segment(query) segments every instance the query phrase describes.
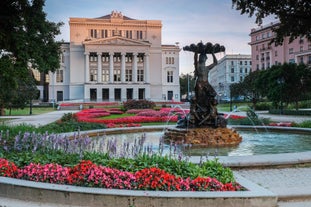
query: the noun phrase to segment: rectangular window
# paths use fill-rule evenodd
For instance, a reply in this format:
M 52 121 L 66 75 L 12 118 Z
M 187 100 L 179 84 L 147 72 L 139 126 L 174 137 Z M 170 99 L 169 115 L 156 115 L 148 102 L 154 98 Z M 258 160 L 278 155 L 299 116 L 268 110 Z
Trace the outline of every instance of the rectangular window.
M 131 63 L 133 58 L 132 59 L 132 55 L 128 55 L 128 53 L 125 57 L 125 62 L 127 63 Z
M 234 73 L 235 72 L 233 67 L 232 69 L 231 67 L 231 73 Z
M 173 71 L 167 71 L 167 82 L 169 83 L 173 83 Z
M 56 71 L 56 82 L 61 83 L 63 82 L 63 70 L 59 70 L 61 69 L 57 70 Z
M 289 59 L 289 63 L 295 63 L 295 59 Z
M 97 69 L 91 69 L 90 67 L 90 81 L 97 81 Z
M 234 80 L 234 76 L 231 76 L 231 82 L 232 82 L 236 81 Z
M 126 30 L 126 38 L 132 39 L 132 31 L 130 30 Z
M 106 63 L 109 62 L 109 54 L 105 54 L 105 52 L 102 57 L 102 62 Z
M 121 73 L 120 69 L 114 69 L 114 81 L 116 82 L 120 82 L 121 80 Z
M 91 29 L 90 33 L 91 31 L 91 37 L 93 38 L 97 38 L 97 30 L 95 29 Z
M 136 36 L 137 34 L 137 39 L 143 39 L 143 32 L 141 31 L 137 31 Z
M 308 58 L 308 64 L 311 64 L 311 55 L 309 55 Z
M 128 69 L 126 70 L 125 79 L 126 82 L 131 82 L 132 80 L 132 70 L 131 69 Z
M 240 73 L 243 73 L 243 69 L 241 67 L 240 69 Z
M 65 60 L 64 53 L 61 53 L 61 63 L 64 63 Z
M 247 68 L 245 68 L 245 72 L 247 75 L 248 72 Z
M 109 69 L 103 69 L 102 72 L 102 81 L 104 82 L 108 82 L 109 80 Z
M 240 63 L 241 66 L 243 64 L 241 60 Z
M 105 30 L 101 30 L 101 37 L 103 38 L 107 38 L 108 36 L 108 30 L 104 29 Z
M 289 54 L 292 54 L 293 52 L 293 48 L 289 48 Z
M 244 65 L 247 65 L 247 61 L 244 61 Z
M 137 81 L 139 82 L 143 82 L 144 80 L 144 70 L 137 70 Z

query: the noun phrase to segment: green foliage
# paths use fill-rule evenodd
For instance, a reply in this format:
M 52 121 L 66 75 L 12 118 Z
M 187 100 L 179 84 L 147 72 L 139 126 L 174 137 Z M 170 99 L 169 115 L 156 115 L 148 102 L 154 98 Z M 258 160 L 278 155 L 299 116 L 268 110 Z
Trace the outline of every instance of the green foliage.
M 125 102 L 123 102 L 123 106 L 125 110 L 134 109 L 149 109 L 149 108 L 151 109 L 155 107 L 156 106 L 154 102 L 146 100 L 129 100 Z
M 271 102 L 260 102 L 256 104 L 256 110 L 268 110 L 273 107 L 272 106 Z
M 32 97 L 31 93 L 36 91 L 29 90 L 33 85 L 30 81 L 27 85 L 23 73 L 28 71 L 29 64 L 30 62 L 32 68 L 37 69 L 45 74 L 49 71 L 53 72 L 60 67 L 59 59 L 60 49 L 60 44 L 55 42 L 55 36 L 60 34 L 60 27 L 64 23 L 55 23 L 47 21 L 46 14 L 43 9 L 46 0 L 35 0 L 31 1 L 17 0 L 3 0 L 0 4 L 0 12 L 5 20 L 1 21 L 0 32 L 0 48 L 7 52 L 9 52 L 14 59 L 14 70 L 18 73 L 11 77 L 17 78 L 15 80 L 3 82 L 5 84 L 9 85 L 9 87 L 4 87 L 17 98 L 24 98 L 18 96 L 18 91 L 9 89 L 18 89 L 22 91 L 26 89 L 28 96 L 24 93 L 28 100 Z M 4 99 L 8 104 L 13 104 L 11 99 Z M 18 103 L 24 103 L 24 101 L 20 102 L 15 99 L 14 104 L 16 107 Z M 7 74 L 11 74 L 10 70 L 8 70 Z
M 293 123 L 293 127 L 309 128 L 311 128 L 311 120 L 306 120 L 308 121 L 304 121 L 301 123 Z
M 228 121 L 228 125 L 248 125 L 252 126 L 257 125 L 267 125 L 271 122 L 270 119 L 264 118 L 252 119 L 248 117 L 247 118 L 239 119 L 233 119 L 229 118 Z
M 186 74 L 182 74 L 179 76 L 180 90 L 180 94 L 183 95 L 188 93 L 188 85 L 189 87 L 189 92 L 190 94 L 193 90 L 194 92 L 195 79 L 193 75 Z
M 185 178 L 189 177 L 193 179 L 199 176 L 205 177 L 209 176 L 217 179 L 222 182 L 229 182 L 234 181 L 233 173 L 230 169 L 223 166 L 216 160 L 209 160 L 200 165 L 185 161 L 180 161 L 167 156 L 151 155 L 153 156 L 145 155 L 140 155 L 134 159 L 126 158 L 110 158 L 107 155 L 98 153 L 85 153 L 83 159 L 90 160 L 94 163 L 126 171 L 133 172 L 149 167 L 157 167 L 175 175 Z
M 290 103 L 294 103 L 297 111 L 299 106 L 298 103 L 303 100 L 305 100 L 310 97 L 311 77 L 311 70 L 308 66 L 301 64 L 299 65 L 291 63 L 285 63 L 282 65 L 273 65 L 270 69 L 266 70 L 262 70 L 253 72 L 246 76 L 243 82 L 237 84 L 233 84 L 231 88 L 234 95 L 235 94 L 253 97 L 252 98 L 253 108 L 257 110 L 257 101 L 261 95 L 261 97 L 267 97 L 269 101 L 273 102 L 274 107 L 280 108 L 283 103 L 289 104 Z
M 77 121 L 77 118 L 75 114 L 71 113 L 66 113 L 61 117 L 61 121 L 64 122 L 68 122 L 71 121 L 69 122 L 76 121 Z
M 269 0 L 270 1 L 254 0 L 232 0 L 233 7 L 237 9 L 235 10 L 240 10 L 241 14 L 248 14 L 249 17 L 256 16 L 256 23 L 261 25 L 264 18 L 268 16 L 275 16 L 279 19 L 280 23 L 273 29 L 277 36 L 272 40 L 277 44 L 282 44 L 285 37 L 290 37 L 289 40 L 291 42 L 298 37 L 306 36 L 311 42 L 311 29 L 310 25 L 311 19 L 311 3 L 309 0 L 291 1 Z

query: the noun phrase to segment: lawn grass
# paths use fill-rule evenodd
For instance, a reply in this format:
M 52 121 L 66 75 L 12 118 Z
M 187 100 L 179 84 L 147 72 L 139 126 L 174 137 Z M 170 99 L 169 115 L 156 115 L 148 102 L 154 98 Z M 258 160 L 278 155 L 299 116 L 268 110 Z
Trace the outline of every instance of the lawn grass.
M 29 113 L 30 109 L 27 107 L 28 108 L 20 109 L 12 109 L 10 115 L 10 110 L 8 109 L 5 110 L 5 116 L 25 116 L 30 115 Z M 47 113 L 56 110 L 56 108 L 50 107 L 33 107 L 32 110 L 32 115 L 35 115 Z
M 148 123 L 139 123 L 143 126 L 149 126 L 164 125 L 176 125 L 176 122 L 150 122 Z
M 101 117 L 101 119 L 105 119 L 103 120 L 110 119 L 116 119 L 126 117 L 134 116 L 137 114 L 129 114 L 125 113 L 123 114 L 112 114 L 108 116 Z

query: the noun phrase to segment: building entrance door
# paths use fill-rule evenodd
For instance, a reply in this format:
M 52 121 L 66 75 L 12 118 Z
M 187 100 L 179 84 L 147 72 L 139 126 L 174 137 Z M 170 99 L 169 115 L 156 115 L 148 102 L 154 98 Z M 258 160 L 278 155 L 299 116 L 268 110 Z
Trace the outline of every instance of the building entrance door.
M 97 99 L 97 89 L 91 88 L 90 91 L 90 100 L 92 101 L 96 101 Z
M 129 89 L 127 89 L 127 100 L 129 100 L 133 99 L 133 89 L 131 88 Z
M 102 100 L 105 101 L 109 101 L 109 89 L 104 89 L 106 88 L 102 89 Z
M 168 100 L 172 100 L 173 98 L 173 91 L 168 91 L 167 94 Z
M 116 88 L 114 91 L 115 95 L 114 93 L 115 97 L 115 101 L 121 101 L 121 89 L 120 88 Z
M 57 91 L 57 102 L 62 101 L 63 101 L 63 91 Z

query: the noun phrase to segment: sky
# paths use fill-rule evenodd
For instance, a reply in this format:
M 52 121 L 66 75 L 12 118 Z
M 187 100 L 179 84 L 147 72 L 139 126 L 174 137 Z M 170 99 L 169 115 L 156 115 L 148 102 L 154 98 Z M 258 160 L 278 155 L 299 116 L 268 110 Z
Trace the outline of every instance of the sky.
M 185 46 L 202 41 L 203 43 L 210 42 L 214 44 L 218 43 L 225 46 L 226 50 L 225 54 L 251 54 L 251 49 L 249 45 L 250 39 L 249 35 L 252 28 L 257 28 L 254 17 L 250 18 L 246 15 L 241 15 L 240 12 L 232 8 L 232 0 L 46 0 L 44 11 L 46 12 L 48 20 L 54 22 L 63 22 L 64 24 L 61 28 L 61 35 L 57 36 L 55 40 L 63 40 L 69 43 L 69 17 L 95 18 L 109 14 L 113 11 L 121 12 L 125 16 L 135 19 L 142 20 L 162 20 L 162 44 L 175 44 L 178 42 L 181 49 Z M 185 74 L 193 71 L 193 53 L 181 50 L 180 53 L 180 74 Z M 274 20 L 268 21 L 272 18 L 268 18 L 262 24 L 267 24 Z M 224 56 L 224 53 L 215 55 L 219 59 Z

